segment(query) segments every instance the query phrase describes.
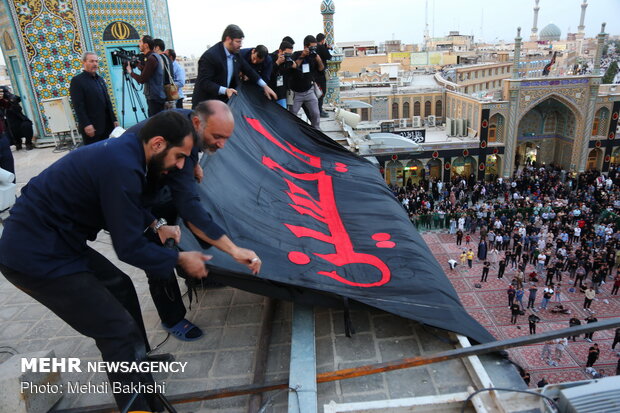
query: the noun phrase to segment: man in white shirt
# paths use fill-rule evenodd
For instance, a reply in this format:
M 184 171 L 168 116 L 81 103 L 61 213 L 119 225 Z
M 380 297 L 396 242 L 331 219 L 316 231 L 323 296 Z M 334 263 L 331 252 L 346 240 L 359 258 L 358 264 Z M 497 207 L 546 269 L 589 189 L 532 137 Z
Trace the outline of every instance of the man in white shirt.
M 537 269 L 539 272 L 544 270 L 545 260 L 546 262 L 546 256 L 543 251 L 538 255 L 537 262 L 538 260 Z

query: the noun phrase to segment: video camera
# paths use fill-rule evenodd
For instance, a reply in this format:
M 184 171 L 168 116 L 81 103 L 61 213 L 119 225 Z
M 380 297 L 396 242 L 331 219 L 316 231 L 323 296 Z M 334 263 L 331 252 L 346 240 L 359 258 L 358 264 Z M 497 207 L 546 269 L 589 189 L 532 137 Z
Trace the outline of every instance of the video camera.
M 132 68 L 136 68 L 139 64 L 144 62 L 146 59 L 146 55 L 132 51 L 126 50 L 120 47 L 116 50 L 111 53 L 112 57 L 112 61 L 113 65 L 120 65 L 124 67 L 129 63 Z

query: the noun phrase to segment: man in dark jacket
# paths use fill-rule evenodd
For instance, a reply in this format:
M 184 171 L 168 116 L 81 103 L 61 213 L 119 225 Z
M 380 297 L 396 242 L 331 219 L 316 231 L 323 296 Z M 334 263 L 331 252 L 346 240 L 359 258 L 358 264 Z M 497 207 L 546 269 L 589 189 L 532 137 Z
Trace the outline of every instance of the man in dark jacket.
M 79 129 L 85 145 L 91 144 L 108 138 L 114 127 L 119 126 L 114 112 L 105 81 L 97 72 L 98 68 L 98 56 L 92 52 L 85 52 L 82 59 L 83 72 L 71 78 L 70 89 L 70 94 L 73 106 L 78 119 Z
M 7 96 L 8 92 L 7 88 L 0 88 L 0 168 L 1 168 L 15 174 L 14 160 L 10 146 L 10 142 L 9 135 L 7 131 L 6 116 L 6 112 L 10 107 L 9 96 Z
M 195 145 L 181 170 L 170 171 L 164 178 L 158 181 L 159 187 L 151 197 L 144 197 L 154 215 L 165 218 L 169 222 L 175 222 L 178 215 L 200 240 L 227 253 L 238 262 L 247 266 L 255 275 L 260 271 L 261 261 L 254 251 L 239 247 L 230 239 L 222 228 L 214 222 L 211 216 L 200 201 L 197 184 L 202 178 L 202 169 L 198 163 L 198 146 L 206 148 L 210 156 L 214 156 L 216 151 L 223 148 L 234 130 L 234 119 L 228 106 L 220 101 L 211 100 L 200 103 L 194 111 L 179 109 L 173 110 L 191 120 L 199 144 Z M 151 295 L 164 329 L 180 340 L 191 341 L 198 339 L 203 335 L 201 329 L 185 318 L 186 310 L 174 272 L 163 274 L 146 270 Z M 148 120 L 138 124 L 127 130 L 121 139 L 135 135 L 147 124 Z M 150 239 L 161 245 L 158 239 Z
M 243 31 L 236 25 L 228 25 L 222 35 L 222 40 L 207 50 L 201 57 L 198 64 L 198 73 L 193 93 L 192 108 L 196 107 L 201 101 L 212 99 L 218 99 L 226 103 L 232 95 L 237 93 L 236 88 L 238 84 L 240 72 L 247 76 L 250 83 L 256 83 L 263 88 L 266 96 L 270 99 L 277 99 L 276 93 L 271 89 L 239 54 L 244 36 Z
M 192 127 L 186 118 L 176 112 L 165 112 L 149 120 L 139 135 L 124 139 L 107 140 L 75 150 L 54 163 L 26 185 L 6 221 L 0 242 L 0 271 L 14 285 L 47 307 L 81 334 L 94 339 L 104 361 L 135 363 L 146 361 L 149 346 L 136 292 L 131 279 L 103 256 L 87 245 L 87 240 L 94 240 L 102 229 L 108 230 L 117 256 L 126 263 L 161 274 L 167 274 L 178 264 L 191 276 L 203 279 L 208 274 L 203 262 L 209 258 L 196 251 L 179 252 L 149 243 L 143 233 L 149 230 L 161 239 L 180 239 L 180 228 L 157 225 L 154 216 L 144 209 L 141 201 L 148 181 L 155 180 L 170 170 L 183 167 L 193 145 Z M 131 368 L 129 372 L 108 372 L 109 380 L 125 386 L 143 388 L 144 383 L 154 383 L 150 373 L 137 374 Z M 140 392 L 129 410 L 161 411 L 151 395 Z M 124 412 L 132 397 L 132 393 L 114 393 L 118 408 Z
M 270 80 L 272 71 L 272 59 L 270 54 L 268 54 L 268 49 L 263 45 L 258 45 L 254 48 L 249 48 L 241 49 L 240 55 L 260 77 L 262 79 L 268 84 Z

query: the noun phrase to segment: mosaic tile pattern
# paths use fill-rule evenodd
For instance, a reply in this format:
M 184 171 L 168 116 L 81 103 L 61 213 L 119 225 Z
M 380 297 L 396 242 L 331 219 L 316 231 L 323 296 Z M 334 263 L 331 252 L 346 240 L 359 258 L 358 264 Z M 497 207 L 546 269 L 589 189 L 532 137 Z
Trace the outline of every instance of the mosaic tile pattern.
M 169 22 L 169 17 L 167 0 L 149 0 L 149 10 L 151 14 L 151 19 L 153 27 L 151 28 L 151 32 L 154 37 L 161 38 L 165 43 L 167 48 L 172 48 L 172 35 Z
M 111 23 L 115 21 L 121 20 L 133 26 L 140 35 L 147 33 L 146 9 L 143 0 L 126 0 L 122 1 L 110 0 L 84 0 L 87 17 L 89 21 L 88 30 L 94 46 L 94 51 L 98 54 L 100 63 L 100 75 L 105 79 L 114 108 L 116 110 L 116 103 L 112 89 L 113 85 L 108 70 L 105 70 L 109 65 L 105 51 L 105 46 L 116 43 L 121 44 L 127 43 L 127 40 L 103 42 L 103 34 L 106 27 Z M 135 43 L 137 46 L 137 39 Z
M 79 20 L 74 10 L 78 10 L 75 0 L 13 0 L 9 2 L 13 19 L 20 34 L 20 42 L 25 53 L 24 57 L 27 63 L 30 74 L 31 85 L 38 101 L 69 95 L 69 83 L 72 76 L 79 72 L 81 66 L 79 57 L 81 53 L 82 31 Z M 40 107 L 39 114 L 41 123 L 49 134 L 47 120 L 43 113 L 43 106 L 39 103 Z

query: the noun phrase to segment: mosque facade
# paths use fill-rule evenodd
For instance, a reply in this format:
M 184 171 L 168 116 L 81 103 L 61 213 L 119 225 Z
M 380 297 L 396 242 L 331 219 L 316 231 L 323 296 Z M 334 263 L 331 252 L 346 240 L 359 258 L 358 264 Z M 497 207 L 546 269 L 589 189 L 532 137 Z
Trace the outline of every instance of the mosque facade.
M 145 33 L 163 39 L 169 48 L 173 47 L 167 0 L 1 0 L 0 5 L 0 44 L 14 88 L 13 92 L 21 97 L 25 113 L 32 119 L 40 141 L 50 140 L 49 115 L 45 113 L 46 101 L 69 96 L 70 79 L 81 71 L 81 57 L 85 51 L 95 51 L 99 56 L 99 74 L 105 78 L 114 107 L 119 118 L 123 104 L 128 117 L 124 126 L 130 126 L 138 121 L 132 112 L 132 103 L 123 98 L 124 75 L 120 62 L 112 56 L 119 48 L 138 53 L 138 40 Z M 136 93 L 137 98 L 143 98 L 142 93 Z
M 378 117 L 409 125 L 421 122 L 445 125 L 445 139 L 421 143 L 422 152 L 403 153 L 384 151 L 375 155 L 383 171 L 387 184 L 402 185 L 427 177 L 447 181 L 456 176 L 469 177 L 473 174 L 478 179 L 490 179 L 496 176 L 509 177 L 527 164 L 554 164 L 569 172 L 582 172 L 593 168 L 607 173 L 610 167 L 620 165 L 620 142 L 616 137 L 620 107 L 620 86 L 601 84 L 601 57 L 606 35 L 603 24 L 601 31 L 593 41 L 596 46 L 591 70 L 584 75 L 542 76 L 539 71 L 532 75 L 521 70 L 523 56 L 520 29 L 515 39 L 513 62 L 462 66 L 469 74 L 462 81 L 444 78 L 446 71 L 437 72 L 434 78 L 441 90 L 402 92 L 363 97 L 361 92 L 350 99 L 363 101 L 373 107 L 361 111 L 362 120 L 379 121 Z M 539 1 L 535 1 L 534 21 L 529 44 L 547 45 L 560 40 L 561 33 L 557 26 L 550 24 L 539 32 L 536 26 Z M 584 39 L 584 21 L 587 2 L 583 1 L 575 48 L 580 48 Z M 478 89 L 466 82 L 477 82 L 493 92 L 492 98 L 475 93 Z M 456 121 L 462 130 L 455 135 L 447 132 Z M 461 136 L 452 140 L 448 136 Z

